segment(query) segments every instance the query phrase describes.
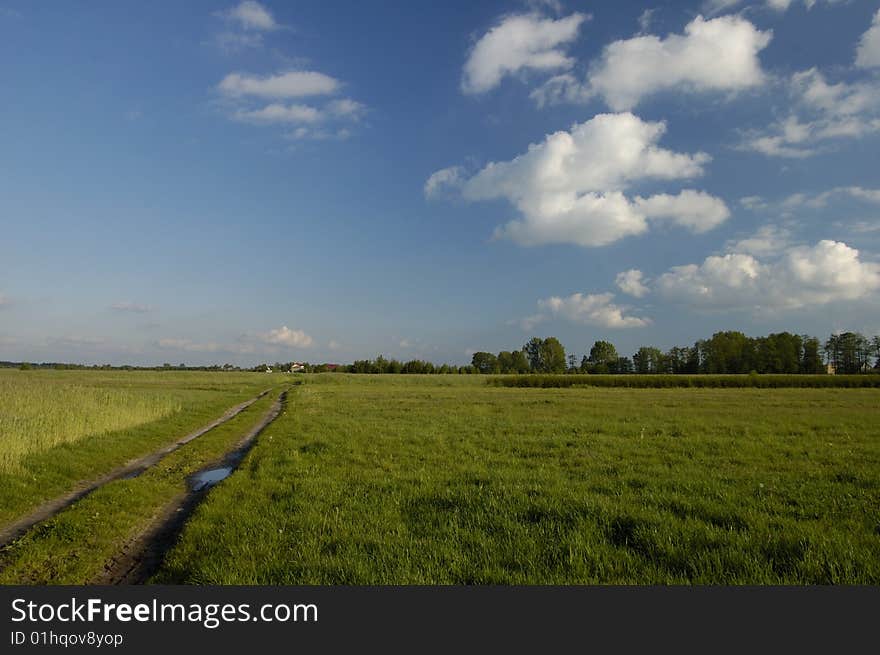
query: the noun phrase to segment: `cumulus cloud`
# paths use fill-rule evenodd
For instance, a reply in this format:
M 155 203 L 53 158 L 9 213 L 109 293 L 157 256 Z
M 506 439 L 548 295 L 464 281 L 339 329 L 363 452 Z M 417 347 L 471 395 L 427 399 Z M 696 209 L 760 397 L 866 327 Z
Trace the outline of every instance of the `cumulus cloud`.
M 880 9 L 874 15 L 872 23 L 870 27 L 861 37 L 857 47 L 856 58 L 856 65 L 860 67 L 867 68 L 876 67 L 880 66 Z
M 590 68 L 586 81 L 582 82 L 569 73 L 556 76 L 531 94 L 539 105 L 561 102 L 584 102 L 598 94 L 615 111 L 631 110 L 646 97 L 658 92 L 673 90 L 688 92 L 719 92 L 732 93 L 762 85 L 766 78 L 757 55 L 770 43 L 772 31 L 760 31 L 750 22 L 738 16 L 723 16 L 707 20 L 698 16 L 684 27 L 684 34 L 671 34 L 663 38 L 653 35 L 641 35 L 607 44 L 599 58 Z
M 823 74 L 814 67 L 794 74 L 788 84 L 788 92 L 794 105 L 790 114 L 763 130 L 748 132 L 740 148 L 754 151 L 770 156 L 797 158 L 809 157 L 819 151 L 818 147 L 824 142 L 834 139 L 861 137 L 880 130 L 880 85 L 873 81 L 829 83 Z
M 550 134 L 541 142 L 530 145 L 526 152 L 509 161 L 491 163 L 465 182 L 462 191 L 464 198 L 473 201 L 505 198 L 519 210 L 523 217 L 496 228 L 496 238 L 509 238 L 522 245 L 569 243 L 585 246 L 604 246 L 627 236 L 641 234 L 648 230 L 650 221 L 669 221 L 695 231 L 711 229 L 730 215 L 722 201 L 702 192 L 686 190 L 674 196 L 664 194 L 631 200 L 622 193 L 632 183 L 649 180 L 672 180 L 697 177 L 703 173 L 703 166 L 711 159 L 704 153 L 677 153 L 656 145 L 665 131 L 665 123 L 644 121 L 630 113 L 599 115 L 568 130 Z
M 575 293 L 566 297 L 555 296 L 537 301 L 541 310 L 553 316 L 558 316 L 573 322 L 586 325 L 593 325 L 608 328 L 628 328 L 643 327 L 651 323 L 649 319 L 626 315 L 627 307 L 614 304 L 614 293 L 589 294 Z
M 639 298 L 646 296 L 650 291 L 649 287 L 645 285 L 645 279 L 642 271 L 637 269 L 631 269 L 620 273 L 616 276 L 615 285 L 624 293 Z
M 564 47 L 575 39 L 582 23 L 587 19 L 586 15 L 578 13 L 559 19 L 546 18 L 536 13 L 531 14 L 506 16 L 475 43 L 464 66 L 461 87 L 465 94 L 478 94 L 487 92 L 500 84 L 503 77 L 527 70 L 547 71 L 571 68 L 575 61 L 567 56 Z
M 120 312 L 141 313 L 147 313 L 153 310 L 151 307 L 147 305 L 135 303 L 128 301 L 114 302 L 110 307 L 112 310 Z
M 718 198 L 701 191 L 686 189 L 676 195 L 660 194 L 646 198 L 636 197 L 635 202 L 636 206 L 647 218 L 666 219 L 679 226 L 687 228 L 696 233 L 701 233 L 713 229 L 729 218 L 730 212 L 725 203 Z
M 445 190 L 459 189 L 465 181 L 463 167 L 459 166 L 453 166 L 441 169 L 432 173 L 426 181 L 424 187 L 424 195 L 429 198 L 437 196 Z
M 279 328 L 270 330 L 267 334 L 261 335 L 261 339 L 264 343 L 288 347 L 310 347 L 313 343 L 313 338 L 301 330 L 292 330 L 285 325 Z
M 762 261 L 749 254 L 735 253 L 707 257 L 702 263 L 674 267 L 659 277 L 656 284 L 657 292 L 668 300 L 696 307 L 723 309 L 749 308 L 755 310 L 790 309 L 827 304 L 836 301 L 857 300 L 875 293 L 880 287 L 880 264 L 861 260 L 859 251 L 842 242 L 823 240 L 812 246 L 797 246 L 788 249 L 775 259 Z

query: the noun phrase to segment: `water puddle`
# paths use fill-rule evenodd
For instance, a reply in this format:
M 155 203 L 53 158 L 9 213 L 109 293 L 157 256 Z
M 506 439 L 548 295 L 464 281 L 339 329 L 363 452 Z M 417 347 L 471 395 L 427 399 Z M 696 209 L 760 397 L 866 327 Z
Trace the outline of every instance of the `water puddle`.
M 233 468 L 228 466 L 202 471 L 192 476 L 190 483 L 191 491 L 201 491 L 215 485 L 228 477 L 232 472 Z

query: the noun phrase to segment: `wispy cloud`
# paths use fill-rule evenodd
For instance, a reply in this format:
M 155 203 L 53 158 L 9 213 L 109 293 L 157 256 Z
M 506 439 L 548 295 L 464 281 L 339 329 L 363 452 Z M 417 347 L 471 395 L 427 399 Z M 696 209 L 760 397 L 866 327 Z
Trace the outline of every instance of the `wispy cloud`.
M 342 83 L 337 79 L 316 71 L 287 71 L 265 76 L 260 76 L 241 73 L 229 73 L 217 86 L 218 91 L 232 107 L 229 117 L 236 121 L 265 126 L 299 126 L 291 132 L 285 133 L 284 137 L 295 140 L 345 140 L 351 135 L 351 126 L 359 122 L 368 109 L 363 103 L 348 97 L 325 100 L 326 96 L 334 96 L 342 87 Z M 310 99 L 308 104 L 302 101 L 306 98 Z
M 128 301 L 119 301 L 121 302 L 116 302 L 110 305 L 110 309 L 118 312 L 141 313 L 147 313 L 152 311 L 152 307 L 149 306 Z
M 276 30 L 282 27 L 276 20 L 270 10 L 260 3 L 253 0 L 244 0 L 234 7 L 228 9 L 219 13 L 218 15 L 246 30 L 263 31 L 271 31 Z

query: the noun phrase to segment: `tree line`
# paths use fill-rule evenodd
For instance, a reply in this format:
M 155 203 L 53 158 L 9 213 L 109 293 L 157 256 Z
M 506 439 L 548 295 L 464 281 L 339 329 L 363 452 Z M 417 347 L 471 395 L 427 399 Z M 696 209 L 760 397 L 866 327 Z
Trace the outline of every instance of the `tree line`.
M 855 332 L 832 333 L 823 343 L 817 337 L 782 332 L 760 337 L 750 337 L 739 331 L 723 331 L 695 342 L 692 346 L 674 347 L 665 351 L 652 346 L 642 346 L 631 356 L 621 356 L 613 344 L 605 340 L 597 340 L 586 354 L 568 353 L 557 337 L 531 338 L 520 349 L 495 353 L 482 351 L 474 352 L 470 365 L 438 364 L 418 359 L 402 361 L 380 355 L 375 359 L 356 360 L 350 365 L 304 363 L 304 372 L 342 372 L 364 374 L 512 374 L 540 373 L 613 374 L 748 374 L 817 374 L 831 372 L 842 374 L 880 372 L 880 335 L 871 337 Z M 44 369 L 151 370 L 224 371 L 265 371 L 268 367 L 279 372 L 290 370 L 293 362 L 277 362 L 244 369 L 231 364 L 200 366 L 174 365 L 166 363 L 161 366 L 139 366 L 83 365 L 48 362 L 38 363 L 0 361 L 0 368 L 8 367 Z
M 820 374 L 830 372 L 846 374 L 880 372 L 880 336 L 869 338 L 859 333 L 849 332 L 831 335 L 824 343 L 812 336 L 782 332 L 760 337 L 750 337 L 739 331 L 723 331 L 713 334 L 711 338 L 698 340 L 691 346 L 676 346 L 665 351 L 653 346 L 642 346 L 631 356 L 622 356 L 610 341 L 597 340 L 586 354 L 568 353 L 557 337 L 531 338 L 520 349 L 495 353 L 480 351 L 474 353 L 470 366 L 438 365 L 422 360 L 400 361 L 380 356 L 374 360 L 358 360 L 347 366 L 338 366 L 335 370 L 341 372 L 373 374 L 392 373 L 523 374 L 527 373 L 620 374 Z

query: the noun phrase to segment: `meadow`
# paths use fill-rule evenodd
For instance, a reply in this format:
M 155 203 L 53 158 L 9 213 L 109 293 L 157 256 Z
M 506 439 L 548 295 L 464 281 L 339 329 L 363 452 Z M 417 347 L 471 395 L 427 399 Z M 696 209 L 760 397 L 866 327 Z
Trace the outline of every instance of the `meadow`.
M 271 438 L 260 440 L 241 470 L 213 492 L 191 520 L 155 580 L 159 582 L 230 584 L 717 584 L 841 584 L 880 583 L 880 395 L 875 389 L 730 389 L 506 388 L 488 385 L 478 376 L 336 376 L 315 376 L 292 395 L 288 410 L 273 427 Z
M 291 387 L 284 411 L 260 436 L 236 472 L 208 492 L 167 552 L 151 582 L 213 584 L 880 584 L 880 391 L 872 388 L 526 388 L 499 386 L 483 376 L 299 375 L 304 384 Z M 178 450 L 139 477 L 111 482 L 0 550 L 0 583 L 77 583 L 98 581 L 109 563 L 184 491 L 188 476 L 227 450 L 270 404 L 270 394 L 232 420 Z M 144 426 L 82 438 L 21 459 L 20 470 L 0 474 L 0 497 L 16 500 L 15 511 L 0 504 L 0 519 L 28 508 L 23 498 L 38 491 L 31 478 L 77 477 L 52 458 L 97 443 L 87 454 L 93 463 L 107 463 L 100 453 L 145 451 L 257 390 L 289 388 L 290 375 L 120 373 L 114 388 L 159 390 L 175 397 L 183 409 Z

